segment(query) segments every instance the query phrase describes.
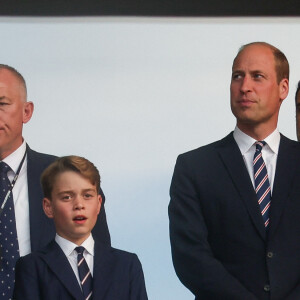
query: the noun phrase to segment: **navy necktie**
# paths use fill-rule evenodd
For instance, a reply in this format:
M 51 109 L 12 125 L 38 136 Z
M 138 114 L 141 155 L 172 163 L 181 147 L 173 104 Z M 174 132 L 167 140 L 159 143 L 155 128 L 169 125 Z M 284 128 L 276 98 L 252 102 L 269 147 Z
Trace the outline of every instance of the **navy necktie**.
M 77 259 L 77 263 L 80 281 L 84 297 L 85 300 L 91 300 L 92 298 L 92 276 L 86 261 L 83 255 L 85 248 L 81 246 L 75 248 L 78 254 Z
M 271 200 L 271 190 L 267 172 L 266 166 L 261 153 L 263 147 L 266 143 L 263 141 L 257 141 L 256 144 L 256 150 L 254 155 L 253 164 L 254 170 L 255 188 L 260 209 L 263 219 L 265 227 L 267 228 L 269 224 L 269 215 Z
M 0 299 L 12 299 L 12 295 L 14 286 L 15 276 L 15 266 L 16 262 L 19 257 L 19 248 L 17 236 L 15 216 L 13 196 L 11 192 L 2 212 L 0 216 L 0 285 Z M 11 187 L 11 184 L 8 178 L 7 173 L 11 169 L 6 163 L 0 162 L 0 201 L 1 206 L 7 194 Z

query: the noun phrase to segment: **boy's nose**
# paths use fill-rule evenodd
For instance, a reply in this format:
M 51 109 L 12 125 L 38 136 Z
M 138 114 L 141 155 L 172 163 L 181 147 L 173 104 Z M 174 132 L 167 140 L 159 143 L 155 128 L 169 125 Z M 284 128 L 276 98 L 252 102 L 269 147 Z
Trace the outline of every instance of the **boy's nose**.
M 81 197 L 76 197 L 74 205 L 75 209 L 82 209 L 84 208 L 83 199 L 82 201 Z

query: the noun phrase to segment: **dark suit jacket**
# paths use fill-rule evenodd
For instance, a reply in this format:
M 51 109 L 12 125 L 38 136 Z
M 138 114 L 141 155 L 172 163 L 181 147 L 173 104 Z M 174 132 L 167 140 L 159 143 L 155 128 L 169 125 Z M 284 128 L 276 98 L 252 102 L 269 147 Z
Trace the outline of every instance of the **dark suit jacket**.
M 84 300 L 80 287 L 70 264 L 67 258 L 57 243 L 53 241 L 42 250 L 30 254 L 19 259 L 16 265 L 16 279 L 13 299 L 22 300 Z M 95 249 L 93 279 L 93 300 L 148 300 L 146 292 L 142 267 L 138 258 L 135 254 L 130 253 L 112 248 L 95 241 Z
M 42 206 L 43 193 L 40 182 L 40 177 L 45 168 L 53 162 L 57 157 L 50 155 L 39 153 L 30 149 L 27 144 L 27 171 L 28 183 L 29 205 L 30 227 L 31 250 L 35 251 L 47 245 L 55 236 L 55 229 L 53 221 L 45 215 Z M 106 220 L 106 217 L 104 205 L 102 207 L 96 224 L 93 230 L 93 236 L 102 242 L 110 245 L 110 237 Z M 105 198 L 101 189 L 100 195 L 102 195 L 103 203 L 104 204 Z
M 178 156 L 170 189 L 171 200 L 169 205 L 170 235 L 173 261 L 177 275 L 184 285 L 196 295 L 196 299 L 246 300 L 261 299 L 265 300 L 270 299 L 275 300 L 300 299 L 300 148 L 298 143 L 281 136 L 271 203 L 270 222 L 268 234 L 265 229 L 252 183 L 239 149 L 231 133 L 222 140 Z

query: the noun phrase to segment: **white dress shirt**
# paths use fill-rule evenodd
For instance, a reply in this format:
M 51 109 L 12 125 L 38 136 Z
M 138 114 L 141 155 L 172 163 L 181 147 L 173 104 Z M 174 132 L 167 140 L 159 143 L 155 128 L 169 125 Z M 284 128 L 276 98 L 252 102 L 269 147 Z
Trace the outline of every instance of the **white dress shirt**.
M 20 256 L 23 256 L 31 252 L 30 235 L 29 210 L 28 190 L 27 171 L 27 156 L 25 159 L 14 187 L 13 188 L 13 195 L 15 212 L 16 224 L 17 233 L 19 246 Z M 9 165 L 12 170 L 8 172 L 8 177 L 11 183 L 12 182 L 26 150 L 26 143 L 27 142 L 23 141 L 22 145 L 16 150 L 4 159 L 2 160 Z
M 56 234 L 55 239 L 56 243 L 60 246 L 62 250 L 68 259 L 78 281 L 80 288 L 81 286 L 77 264 L 77 251 L 74 249 L 79 246 L 78 245 Z M 91 234 L 90 235 L 80 246 L 82 246 L 86 249 L 83 253 L 83 255 L 86 261 L 92 276 L 93 276 L 94 254 L 94 240 Z
M 263 140 L 267 143 L 262 149 L 262 156 L 266 165 L 270 185 L 271 189 L 271 193 L 273 191 L 273 187 L 277 162 L 278 152 L 280 141 L 280 134 L 277 128 L 276 130 Z M 253 162 L 254 154 L 256 150 L 255 142 L 257 141 L 243 132 L 236 126 L 233 134 L 234 138 L 237 143 L 243 157 L 250 177 L 255 190 L 254 172 L 253 167 Z

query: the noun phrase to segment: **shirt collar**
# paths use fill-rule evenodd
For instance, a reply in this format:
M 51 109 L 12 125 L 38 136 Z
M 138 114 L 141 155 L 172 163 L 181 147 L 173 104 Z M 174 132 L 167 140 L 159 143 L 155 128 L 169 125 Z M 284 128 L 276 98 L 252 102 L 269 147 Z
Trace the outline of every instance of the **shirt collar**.
M 234 138 L 238 145 L 242 154 L 243 155 L 250 150 L 250 149 L 254 144 L 257 141 L 243 132 L 236 126 L 233 133 Z M 280 134 L 277 128 L 268 136 L 264 140 L 267 144 L 268 147 L 276 154 L 278 154 L 278 152 L 280 141 Z
M 15 173 L 16 173 L 22 159 L 26 151 L 26 144 L 25 140 L 24 140 L 21 146 L 3 160 L 13 171 Z
M 66 256 L 70 256 L 75 249 L 78 245 L 64 238 L 57 234 L 56 233 L 55 240 L 56 242 L 61 248 L 65 254 Z M 92 234 L 88 235 L 90 236 L 79 246 L 83 246 L 88 253 L 93 256 L 94 256 L 94 240 L 92 236 Z

